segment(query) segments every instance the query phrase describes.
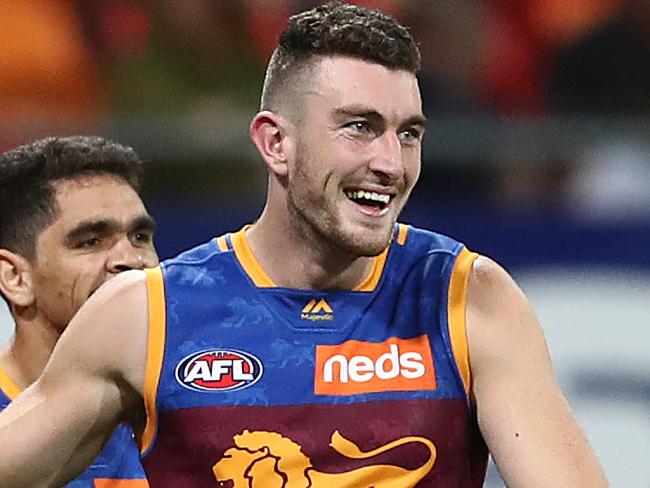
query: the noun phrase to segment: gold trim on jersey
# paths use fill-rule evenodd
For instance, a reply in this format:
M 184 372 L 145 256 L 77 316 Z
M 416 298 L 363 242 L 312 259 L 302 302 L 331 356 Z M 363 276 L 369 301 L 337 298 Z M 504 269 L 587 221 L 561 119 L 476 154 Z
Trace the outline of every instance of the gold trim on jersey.
M 147 357 L 145 374 L 144 397 L 146 417 L 146 424 L 140 440 L 140 452 L 144 453 L 149 450 L 154 440 L 158 425 L 156 399 L 164 353 L 166 329 L 166 315 L 164 289 L 164 285 L 161 266 L 145 270 L 147 287 L 149 332 L 148 333 Z
M 229 250 L 225 234 L 216 238 L 216 243 L 218 247 L 221 252 L 225 252 Z
M 270 288 L 277 287 L 261 266 L 257 259 L 254 255 L 248 243 L 245 232 L 249 226 L 245 226 L 236 233 L 231 234 L 231 241 L 235 254 L 241 265 L 257 287 Z
M 351 291 L 370 292 L 374 291 L 382 275 L 390 246 L 389 246 L 379 255 L 373 258 L 373 263 L 371 271 L 361 283 L 355 287 Z
M 9 376 L 4 369 L 0 367 L 0 389 L 9 399 L 13 401 L 22 391 L 18 386 Z
M 374 291 L 381 278 L 390 247 L 390 244 L 382 253 L 374 258 L 372 269 L 363 281 L 363 282 L 356 286 L 352 291 L 370 292 Z M 408 231 L 408 225 L 402 224 L 398 224 L 398 231 L 396 240 L 397 244 L 402 245 L 406 243 Z
M 471 387 L 471 373 L 466 328 L 466 299 L 468 278 L 473 264 L 478 255 L 463 248 L 455 261 L 450 280 L 448 303 L 448 324 L 452 350 L 457 367 L 462 379 L 465 391 L 469 398 Z
M 397 242 L 399 245 L 403 245 L 406 243 L 408 231 L 408 225 L 403 224 L 399 223 L 401 224 L 398 224 L 398 229 Z
M 93 480 L 94 488 L 149 488 L 150 486 L 146 479 L 115 479 L 101 478 L 97 478 Z
M 231 234 L 231 243 L 236 256 L 242 267 L 257 287 L 270 288 L 277 286 L 263 269 L 259 262 L 253 253 L 246 237 L 245 233 L 249 226 L 245 226 L 240 230 Z M 353 288 L 352 291 L 371 292 L 375 289 L 382 275 L 390 246 L 373 259 L 372 267 L 369 273 L 360 284 Z M 407 226 L 400 224 L 398 239 L 398 243 L 403 245 L 406 240 Z M 228 246 L 224 238 L 223 245 Z M 218 240 L 219 249 L 221 249 L 221 245 Z

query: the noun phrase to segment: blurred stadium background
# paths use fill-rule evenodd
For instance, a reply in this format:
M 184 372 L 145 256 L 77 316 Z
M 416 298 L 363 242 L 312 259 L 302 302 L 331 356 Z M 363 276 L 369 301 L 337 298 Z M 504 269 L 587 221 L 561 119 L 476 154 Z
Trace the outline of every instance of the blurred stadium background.
M 425 112 L 430 121 L 424 149 L 424 174 L 401 221 L 445 232 L 503 263 L 516 277 L 541 317 L 561 384 L 606 469 L 613 487 L 650 487 L 650 313 L 650 2 L 644 0 L 370 0 L 355 2 L 384 9 L 410 24 L 424 54 L 421 84 Z M 247 123 L 255 111 L 266 61 L 289 13 L 320 2 L 304 0 L 179 0 L 164 2 L 137 0 L 0 0 L 0 147 L 2 151 L 32 139 L 55 134 L 97 133 L 134 146 L 149 161 L 145 200 L 159 223 L 157 245 L 162 258 L 248 222 L 260 212 L 265 190 L 265 173 L 247 136 Z M 4 309 L 0 313 L 0 343 L 11 334 L 11 321 Z M 492 469 L 486 487 L 503 486 Z

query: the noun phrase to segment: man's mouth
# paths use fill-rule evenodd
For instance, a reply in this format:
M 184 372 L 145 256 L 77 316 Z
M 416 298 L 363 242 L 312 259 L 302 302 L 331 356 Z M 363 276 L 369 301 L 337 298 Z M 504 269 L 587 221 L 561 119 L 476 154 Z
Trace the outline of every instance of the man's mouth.
M 390 203 L 393 197 L 393 195 L 371 191 L 361 190 L 348 190 L 344 192 L 348 199 L 362 206 L 375 208 L 381 210 L 385 209 Z

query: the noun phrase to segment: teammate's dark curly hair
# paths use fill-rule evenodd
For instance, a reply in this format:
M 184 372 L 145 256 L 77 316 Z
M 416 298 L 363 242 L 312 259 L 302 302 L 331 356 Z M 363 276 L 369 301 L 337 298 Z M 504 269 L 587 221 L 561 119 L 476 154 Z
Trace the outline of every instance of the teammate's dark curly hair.
M 0 247 L 8 249 L 29 259 L 35 258 L 37 238 L 55 219 L 59 210 L 56 206 L 55 189 L 52 183 L 58 180 L 67 180 L 89 175 L 109 174 L 124 180 L 138 192 L 143 174 L 143 162 L 132 148 L 95 136 L 72 136 L 70 137 L 49 137 L 9 150 L 0 156 Z

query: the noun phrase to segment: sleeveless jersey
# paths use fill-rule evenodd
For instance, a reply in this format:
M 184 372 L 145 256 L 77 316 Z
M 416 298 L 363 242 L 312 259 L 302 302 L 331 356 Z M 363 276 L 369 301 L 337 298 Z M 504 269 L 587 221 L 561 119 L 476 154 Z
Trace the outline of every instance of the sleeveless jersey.
M 149 346 L 144 397 L 148 420 L 140 442 L 150 486 L 262 488 L 327 488 L 482 487 L 488 454 L 468 398 L 470 375 L 465 328 L 465 293 L 468 274 L 476 255 L 449 237 L 399 224 L 388 249 L 374 259 L 373 269 L 360 286 L 348 291 L 299 290 L 277 287 L 256 261 L 246 240 L 245 230 L 219 237 L 146 271 L 149 308 Z
M 119 425 L 113 435 L 100 454 L 94 461 L 88 469 L 72 481 L 64 486 L 68 488 L 148 488 L 149 486 L 139 459 L 139 453 L 131 429 L 125 425 Z M 20 389 L 9 377 L 4 370 L 0 368 L 0 410 L 4 409 L 10 402 L 20 394 Z

